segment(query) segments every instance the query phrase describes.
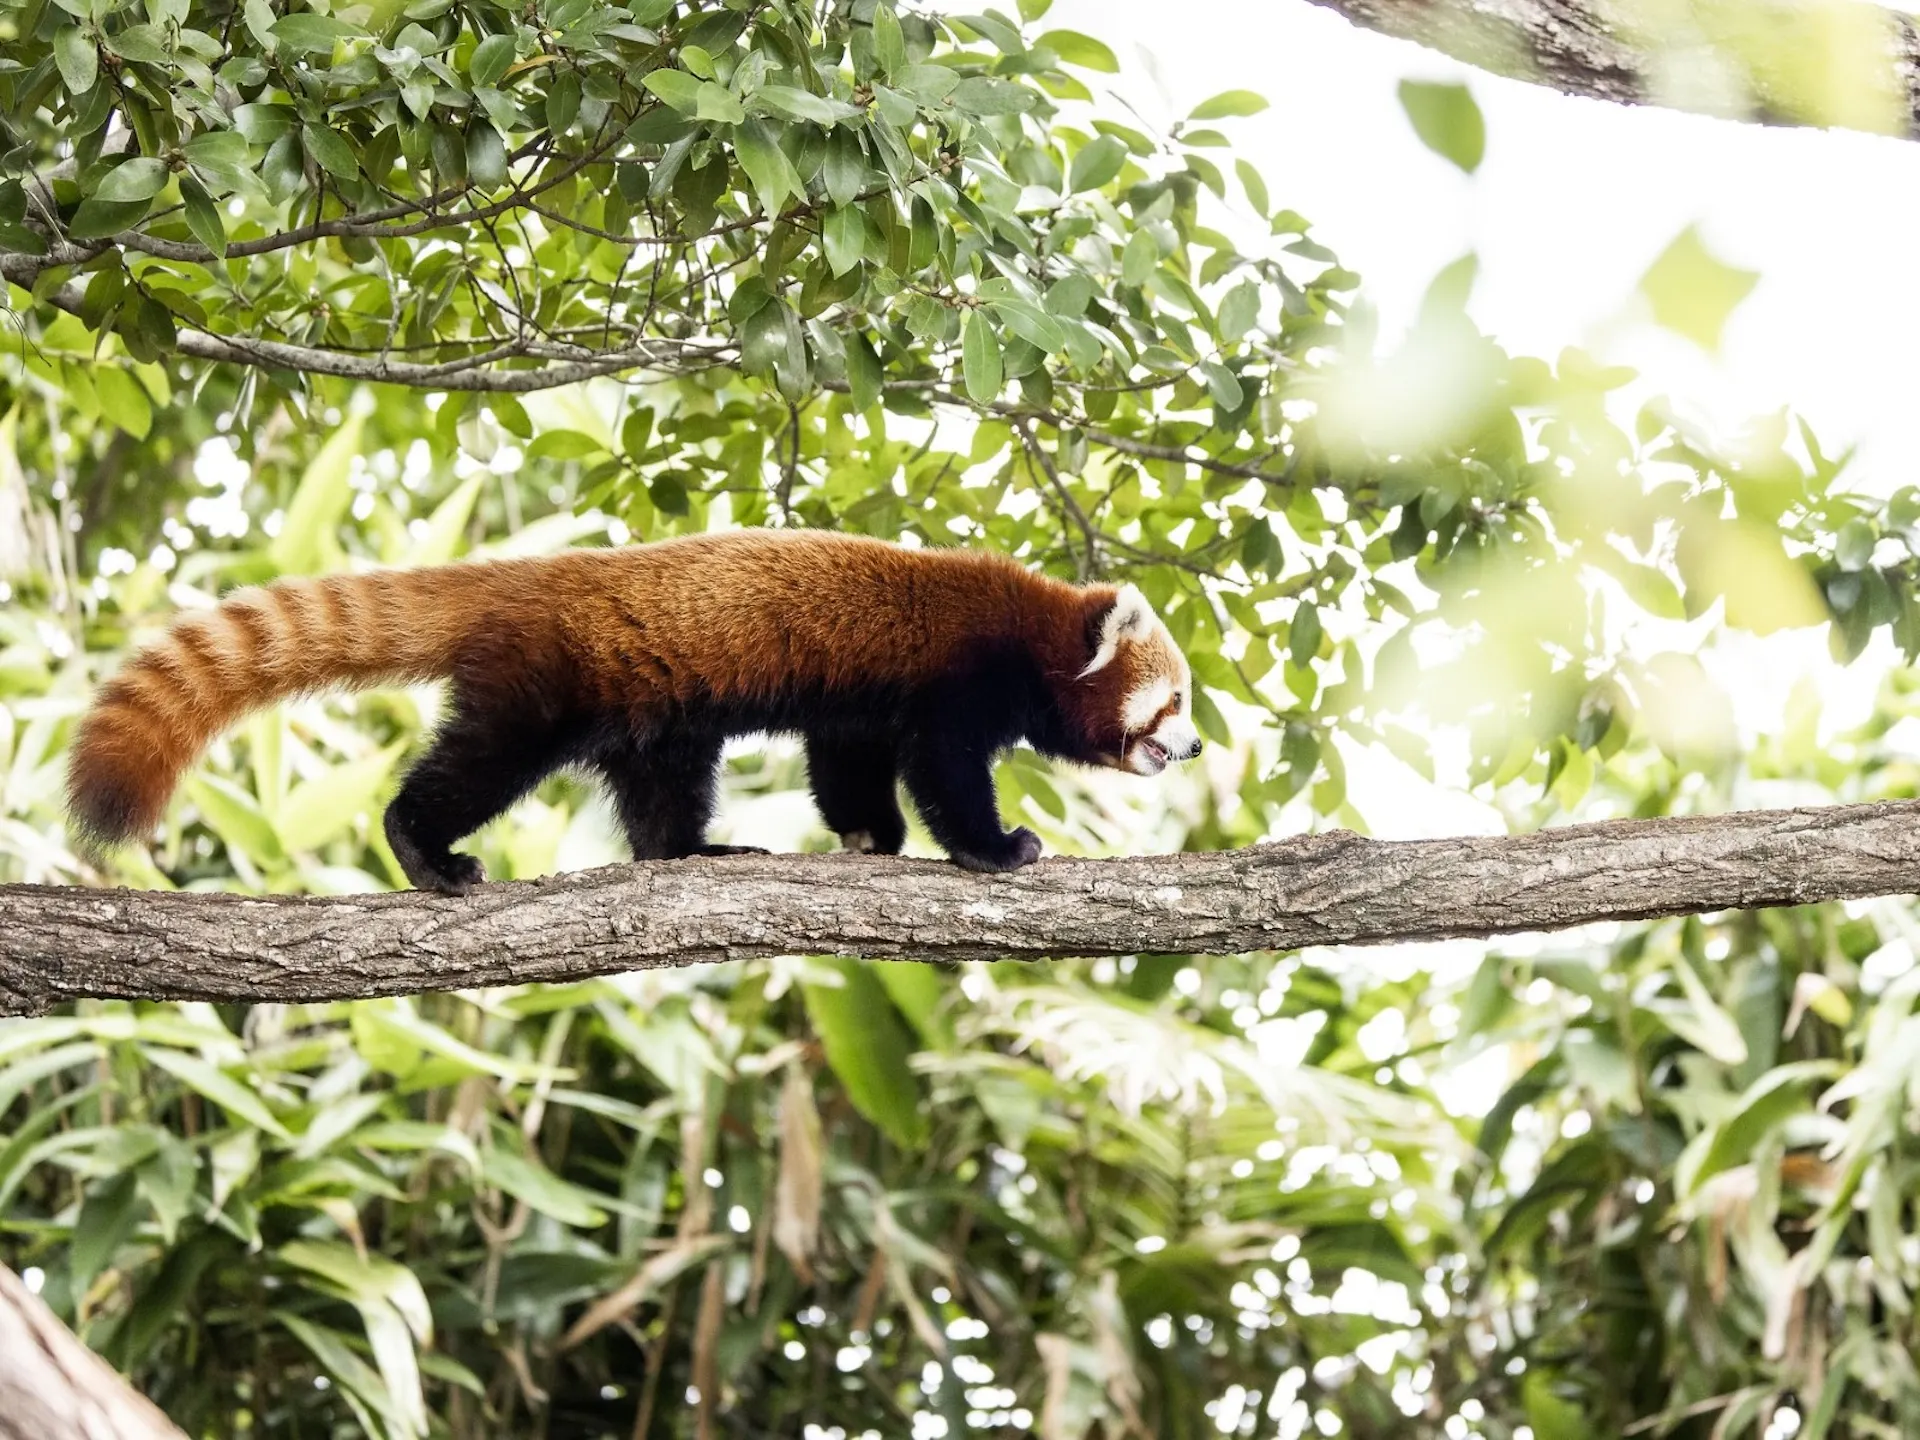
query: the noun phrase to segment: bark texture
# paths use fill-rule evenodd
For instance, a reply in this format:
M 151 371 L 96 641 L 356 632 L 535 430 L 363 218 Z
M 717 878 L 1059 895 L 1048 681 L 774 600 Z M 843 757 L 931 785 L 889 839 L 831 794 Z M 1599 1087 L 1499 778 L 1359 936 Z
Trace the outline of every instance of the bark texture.
M 1920 33 L 1911 17 L 1861 0 L 1696 0 L 1684 5 L 1648 5 L 1642 0 L 1311 0 L 1361 26 L 1431 48 L 1491 73 L 1615 103 L 1654 104 L 1691 112 L 1765 123 L 1859 129 L 1920 139 Z
M 63 1327 L 42 1302 L 10 1270 L 0 1266 L 0 1440 L 187 1440 L 156 1407 L 132 1391 L 112 1369 Z
M 1231 852 L 1117 860 L 1049 860 L 1008 876 L 974 876 L 944 863 L 844 855 L 744 857 L 632 864 L 529 882 L 483 886 L 462 900 L 414 892 L 327 899 L 0 886 L 0 1014 L 31 1015 L 76 997 L 313 1001 L 534 982 L 565 982 L 625 970 L 792 953 L 935 960 L 1172 953 L 1214 954 L 1551 930 L 1592 922 L 1908 893 L 1920 889 L 1920 801 L 1874 804 L 1574 826 L 1514 837 L 1378 843 L 1342 831 Z

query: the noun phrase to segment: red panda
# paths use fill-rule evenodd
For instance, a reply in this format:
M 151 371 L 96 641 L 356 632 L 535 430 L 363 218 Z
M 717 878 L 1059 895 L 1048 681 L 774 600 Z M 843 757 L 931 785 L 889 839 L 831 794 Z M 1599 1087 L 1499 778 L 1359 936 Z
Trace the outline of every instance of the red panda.
M 932 835 L 959 866 L 989 872 L 1014 870 L 1039 858 L 1037 836 L 1001 825 L 990 774 L 995 755 L 1022 738 L 1050 756 L 1150 775 L 1198 753 L 1186 659 L 1135 586 L 1071 585 L 1031 572 L 1007 557 L 955 549 L 913 550 L 874 540 L 814 532 L 738 531 L 548 557 L 287 581 L 236 592 L 213 610 L 187 615 L 104 685 L 81 723 L 70 754 L 69 805 L 79 834 L 98 848 L 150 832 L 186 766 L 237 717 L 282 697 L 334 687 L 451 679 L 449 716 L 385 813 L 385 835 L 413 885 L 459 895 L 483 878 L 478 861 L 451 849 L 559 767 L 584 766 L 604 778 L 636 859 L 738 852 L 706 844 L 723 742 L 744 733 L 789 732 L 804 736 L 811 789 L 823 817 L 848 849 L 898 853 L 906 835 L 895 782 L 902 781 Z

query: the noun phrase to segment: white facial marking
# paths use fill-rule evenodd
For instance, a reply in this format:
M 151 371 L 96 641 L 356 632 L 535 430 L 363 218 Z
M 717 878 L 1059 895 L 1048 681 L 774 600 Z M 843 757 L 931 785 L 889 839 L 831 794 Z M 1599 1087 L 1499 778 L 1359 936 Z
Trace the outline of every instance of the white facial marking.
M 1146 634 L 1159 621 L 1145 597 L 1133 584 L 1126 584 L 1119 590 L 1113 606 L 1103 621 L 1099 645 L 1094 656 L 1080 674 L 1080 679 L 1093 674 L 1113 660 L 1122 639 Z
M 1125 758 L 1126 768 L 1143 775 L 1157 775 L 1171 763 L 1188 760 L 1199 752 L 1200 738 L 1191 720 L 1191 680 L 1183 662 L 1179 683 L 1179 704 L 1150 730 L 1129 744 Z M 1129 730 L 1150 720 L 1162 710 L 1174 693 L 1174 682 L 1162 681 L 1142 688 L 1128 703 Z M 1145 712 L 1136 720 L 1132 719 L 1135 700 Z M 1149 709 L 1144 706 L 1147 698 L 1156 698 L 1158 702 Z
M 1139 730 L 1153 720 L 1166 705 L 1174 692 L 1173 680 L 1162 678 L 1150 681 L 1128 696 L 1122 709 L 1122 724 L 1129 733 Z
M 1175 760 L 1185 760 L 1197 753 L 1200 747 L 1200 737 L 1189 719 L 1182 714 L 1170 717 L 1152 732 L 1152 738 L 1165 748 L 1171 758 Z

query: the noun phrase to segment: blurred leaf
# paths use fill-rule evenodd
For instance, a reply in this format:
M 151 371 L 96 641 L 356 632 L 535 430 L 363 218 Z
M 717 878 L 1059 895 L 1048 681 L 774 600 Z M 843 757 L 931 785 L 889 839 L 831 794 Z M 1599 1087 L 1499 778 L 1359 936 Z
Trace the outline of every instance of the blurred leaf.
M 851 1102 L 898 1144 L 914 1150 L 926 1145 L 927 1129 L 920 1091 L 908 1064 L 913 1045 L 883 987 L 868 965 L 849 960 L 829 959 L 816 962 L 840 977 L 840 984 L 808 984 L 804 990 L 808 1014 L 825 1050 L 828 1062 L 845 1086 Z
M 1690 339 L 1708 351 L 1718 351 L 1727 320 L 1760 280 L 1758 272 L 1741 269 L 1719 259 L 1706 246 L 1695 227 L 1690 226 L 1674 239 L 1642 276 L 1639 286 L 1658 324 Z

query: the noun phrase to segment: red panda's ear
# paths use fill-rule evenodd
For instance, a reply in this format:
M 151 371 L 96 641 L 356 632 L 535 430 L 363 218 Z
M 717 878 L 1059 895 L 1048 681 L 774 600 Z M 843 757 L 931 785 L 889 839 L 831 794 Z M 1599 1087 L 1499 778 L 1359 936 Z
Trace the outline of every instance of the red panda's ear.
M 1077 678 L 1084 678 L 1097 672 L 1113 660 L 1123 639 L 1144 635 L 1151 627 L 1154 616 L 1151 606 L 1142 593 L 1131 583 L 1121 587 L 1107 607 L 1096 612 L 1089 626 L 1090 658 Z

